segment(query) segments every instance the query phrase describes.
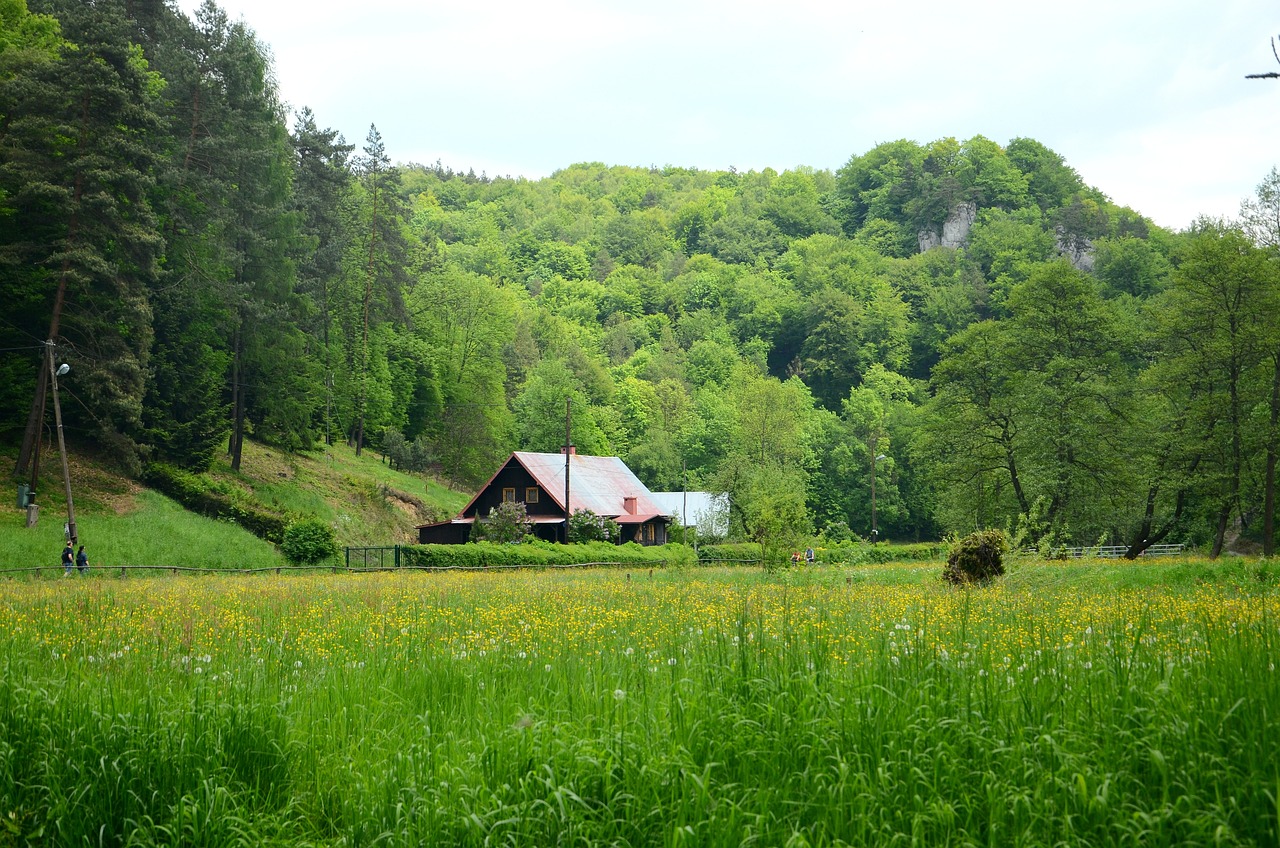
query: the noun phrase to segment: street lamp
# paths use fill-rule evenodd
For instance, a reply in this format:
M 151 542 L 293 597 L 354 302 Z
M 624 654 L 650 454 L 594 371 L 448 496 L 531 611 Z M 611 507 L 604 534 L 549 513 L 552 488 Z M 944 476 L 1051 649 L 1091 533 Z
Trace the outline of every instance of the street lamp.
M 70 366 L 65 363 L 54 369 L 54 343 L 50 339 L 47 343 L 48 360 L 52 383 L 56 429 L 62 466 L 67 504 L 68 519 L 66 531 L 67 536 L 72 545 L 76 544 L 78 538 L 63 429 L 59 399 L 57 378 L 70 372 Z
M 876 501 L 876 466 L 878 462 L 887 458 L 885 454 L 878 454 L 873 459 L 871 465 L 871 538 L 873 546 L 878 540 Z

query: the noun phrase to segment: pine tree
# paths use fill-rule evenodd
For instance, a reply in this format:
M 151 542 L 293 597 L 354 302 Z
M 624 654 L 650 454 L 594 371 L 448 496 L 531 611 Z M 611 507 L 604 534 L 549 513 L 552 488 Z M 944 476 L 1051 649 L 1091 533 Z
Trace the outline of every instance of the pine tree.
M 164 82 L 149 67 L 140 47 L 129 41 L 130 27 L 119 6 L 109 3 L 66 2 L 50 4 L 68 41 L 55 61 L 33 63 L 6 82 L 3 106 L 6 156 L 0 168 L 0 259 L 26 271 L 18 285 L 23 295 L 13 319 L 26 338 L 52 338 L 76 367 L 75 394 L 87 413 L 71 417 L 70 434 L 92 435 L 126 465 L 136 467 L 142 404 L 152 331 L 148 287 L 154 279 L 162 242 L 150 204 L 155 140 L 162 132 L 155 106 Z M 29 457 L 35 432 L 29 426 L 22 457 Z M 33 412 L 43 407 L 43 394 L 37 389 Z

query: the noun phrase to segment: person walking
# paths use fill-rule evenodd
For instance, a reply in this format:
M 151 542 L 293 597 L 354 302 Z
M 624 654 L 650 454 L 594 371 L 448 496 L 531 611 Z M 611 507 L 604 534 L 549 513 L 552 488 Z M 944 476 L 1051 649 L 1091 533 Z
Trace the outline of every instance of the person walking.
M 89 565 L 84 545 L 80 545 L 75 559 L 77 570 L 82 574 L 86 574 Z
M 69 576 L 72 572 L 74 557 L 74 552 L 72 544 L 68 539 L 60 557 L 64 568 L 64 576 Z

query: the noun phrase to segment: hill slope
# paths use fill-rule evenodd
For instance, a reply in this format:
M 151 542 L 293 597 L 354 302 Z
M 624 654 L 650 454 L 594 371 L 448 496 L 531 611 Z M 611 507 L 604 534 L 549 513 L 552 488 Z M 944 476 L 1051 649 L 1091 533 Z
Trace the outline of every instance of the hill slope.
M 237 491 L 266 510 L 289 515 L 314 516 L 332 525 L 341 546 L 408 544 L 416 541 L 415 525 L 453 515 L 470 497 L 418 476 L 391 470 L 369 451 L 358 457 L 344 444 L 308 454 L 289 454 L 255 443 L 246 443 L 240 474 L 220 463 L 207 477 Z M 117 474 L 91 455 L 73 452 L 68 459 L 79 534 L 94 565 L 157 565 L 254 568 L 284 564 L 276 548 L 233 523 L 207 518 L 185 510 L 168 498 Z M 42 456 L 41 513 L 36 528 L 25 528 L 25 514 L 11 494 L 0 514 L 0 569 L 57 565 L 66 515 L 60 463 L 55 451 Z M 11 468 L 12 450 L 0 457 Z

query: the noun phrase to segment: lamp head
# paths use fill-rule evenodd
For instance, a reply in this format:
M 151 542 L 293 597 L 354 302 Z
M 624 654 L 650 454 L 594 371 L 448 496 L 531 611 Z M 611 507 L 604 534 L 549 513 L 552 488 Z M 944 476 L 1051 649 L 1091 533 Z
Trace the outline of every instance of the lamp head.
M 59 376 L 65 376 L 71 370 L 69 364 L 63 363 L 57 370 L 56 374 Z

